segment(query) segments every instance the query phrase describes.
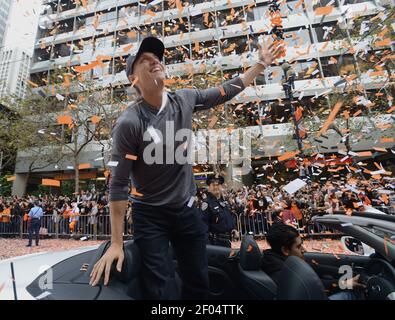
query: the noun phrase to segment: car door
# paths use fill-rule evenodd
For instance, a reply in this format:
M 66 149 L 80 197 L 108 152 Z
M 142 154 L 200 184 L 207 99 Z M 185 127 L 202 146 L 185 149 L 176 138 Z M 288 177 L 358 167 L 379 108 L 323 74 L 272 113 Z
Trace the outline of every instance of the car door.
M 379 216 L 366 213 L 361 214 L 353 213 L 352 216 L 338 214 L 313 217 L 313 221 L 337 230 L 343 234 L 351 236 L 371 247 L 378 253 L 391 259 L 395 256 L 395 246 L 391 243 L 383 243 L 383 239 L 369 230 L 373 226 L 375 226 L 395 229 L 395 218 L 379 215 Z M 354 267 L 365 267 L 371 258 L 367 256 L 333 254 L 307 253 L 306 258 L 307 262 L 314 268 L 323 281 L 325 285 L 330 285 L 331 280 L 337 280 L 342 275 L 340 267 L 344 265 L 348 265 Z
M 361 267 L 363 268 L 370 261 L 370 257 L 366 256 L 351 255 L 337 254 L 327 253 L 309 252 L 304 255 L 306 261 L 315 271 L 323 282 L 324 286 L 327 290 L 331 290 L 335 288 L 338 284 L 339 279 L 345 272 L 345 270 L 341 268 L 342 266 Z

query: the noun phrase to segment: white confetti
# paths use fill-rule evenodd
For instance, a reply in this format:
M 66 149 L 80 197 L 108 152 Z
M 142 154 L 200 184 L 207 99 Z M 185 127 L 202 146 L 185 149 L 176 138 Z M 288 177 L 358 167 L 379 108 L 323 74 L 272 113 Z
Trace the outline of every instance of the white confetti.
M 189 201 L 187 205 L 188 207 L 192 207 L 195 201 L 195 197 L 193 196 L 192 196 Z
M 56 98 L 60 101 L 63 101 L 65 99 L 64 96 L 60 95 L 61 94 L 56 94 Z
M 287 193 L 292 194 L 294 193 L 305 186 L 306 186 L 306 182 L 300 179 L 295 179 L 283 187 L 283 188 Z
M 112 167 L 117 167 L 118 165 L 118 161 L 109 161 L 107 164 L 107 166 Z

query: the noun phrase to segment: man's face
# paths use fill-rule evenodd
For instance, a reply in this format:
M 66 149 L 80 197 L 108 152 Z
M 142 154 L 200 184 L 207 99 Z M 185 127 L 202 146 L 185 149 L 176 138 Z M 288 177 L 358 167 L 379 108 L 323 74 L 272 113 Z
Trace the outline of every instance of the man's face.
M 284 247 L 283 246 L 282 251 L 285 256 L 296 256 L 302 259 L 304 259 L 304 254 L 306 251 L 303 245 L 303 244 L 302 240 L 300 236 L 298 236 L 293 244 L 290 249 Z
M 219 198 L 221 194 L 221 186 L 218 182 L 214 182 L 210 184 L 209 189 L 210 193 L 211 193 L 217 198 Z
M 161 84 L 165 79 L 165 69 L 163 65 L 160 61 L 158 57 L 152 53 L 145 52 L 138 58 L 134 64 L 133 70 L 133 74 L 129 76 L 129 80 L 133 83 L 137 77 L 138 79 L 136 85 L 142 92 L 146 86 L 151 86 L 154 84 Z

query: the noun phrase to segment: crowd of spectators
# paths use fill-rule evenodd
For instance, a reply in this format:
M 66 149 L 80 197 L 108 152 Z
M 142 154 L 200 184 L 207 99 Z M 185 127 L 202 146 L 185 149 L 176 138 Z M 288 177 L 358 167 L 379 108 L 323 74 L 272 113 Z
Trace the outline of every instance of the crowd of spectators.
M 245 231 L 255 231 L 245 226 L 247 219 L 259 221 L 263 220 L 262 224 L 268 228 L 274 223 L 280 221 L 284 223 L 293 225 L 301 231 L 312 227 L 311 218 L 318 214 L 332 214 L 338 212 L 343 212 L 347 214 L 357 211 L 361 212 L 379 210 L 385 213 L 395 214 L 395 201 L 394 184 L 384 182 L 370 181 L 354 178 L 346 184 L 333 180 L 322 183 L 311 183 L 293 194 L 289 194 L 281 188 L 266 184 L 246 186 L 237 189 L 223 188 L 223 197 L 228 203 L 235 218 L 241 222 Z M 23 198 L 13 197 L 0 197 L 0 232 L 11 231 L 18 227 L 19 221 L 27 221 L 29 212 L 36 200 L 44 211 L 45 221 L 43 225 L 45 232 L 51 233 L 55 232 L 54 225 L 59 224 L 58 233 L 71 235 L 97 232 L 97 234 L 110 234 L 108 191 L 96 191 L 82 190 L 79 194 L 67 195 L 49 195 L 35 196 L 27 195 Z M 133 223 L 131 201 L 129 201 L 125 217 L 125 236 L 133 233 L 132 227 Z M 200 209 L 201 201 L 207 197 L 207 189 L 199 187 L 197 195 L 197 205 Z M 319 227 L 314 230 L 321 233 L 322 229 Z

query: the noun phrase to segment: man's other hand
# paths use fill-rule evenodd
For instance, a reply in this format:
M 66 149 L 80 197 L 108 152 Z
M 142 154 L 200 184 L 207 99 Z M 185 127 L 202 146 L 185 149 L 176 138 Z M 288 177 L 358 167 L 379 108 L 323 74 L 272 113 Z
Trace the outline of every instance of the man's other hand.
M 114 261 L 117 260 L 117 265 L 116 267 L 118 272 L 121 272 L 122 268 L 122 264 L 124 259 L 123 245 L 111 244 L 111 245 L 106 252 L 101 258 L 95 265 L 90 275 L 91 279 L 89 285 L 96 286 L 100 280 L 104 271 L 104 285 L 108 285 L 110 275 L 111 267 Z

